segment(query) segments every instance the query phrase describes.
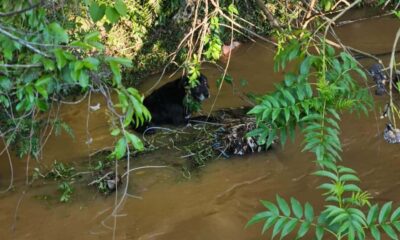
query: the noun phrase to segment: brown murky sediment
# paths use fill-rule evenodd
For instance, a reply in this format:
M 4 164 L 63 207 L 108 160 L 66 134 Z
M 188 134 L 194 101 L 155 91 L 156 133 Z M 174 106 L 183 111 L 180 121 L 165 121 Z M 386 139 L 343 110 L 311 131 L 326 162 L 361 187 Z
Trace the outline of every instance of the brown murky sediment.
M 150 169 L 133 172 L 130 179 L 129 192 L 143 199 L 128 198 L 123 207 L 117 220 L 116 239 L 162 240 L 211 239 L 260 239 L 260 226 L 244 229 L 245 224 L 251 216 L 262 209 L 258 199 L 274 199 L 276 194 L 286 197 L 294 196 L 303 202 L 308 201 L 322 208 L 322 198 L 319 190 L 314 190 L 321 180 L 309 174 L 315 170 L 311 154 L 301 153 L 300 140 L 286 145 L 284 149 L 276 147 L 267 153 L 248 156 L 243 158 L 221 159 L 209 164 L 194 174 L 189 180 L 185 179 L 179 171 L 168 169 Z M 106 218 L 110 213 L 114 203 L 114 197 L 105 198 L 96 194 L 94 190 L 78 189 L 70 204 L 57 204 L 56 188 L 54 184 L 36 184 L 28 188 L 24 187 L 26 163 L 24 159 L 14 159 L 15 182 L 16 190 L 0 195 L 0 239 L 109 239 L 113 236 L 112 228 L 114 223 L 112 218 Z M 391 200 L 400 203 L 400 145 L 389 145 L 384 142 L 381 133 L 386 122 L 378 117 L 379 106 L 386 101 L 386 97 L 378 98 L 376 112 L 371 112 L 368 118 L 346 115 L 342 119 L 343 164 L 352 167 L 358 171 L 362 180 L 362 187 L 371 192 L 377 202 Z M 89 161 L 87 154 L 114 142 L 109 134 L 102 96 L 91 96 L 91 105 L 101 104 L 101 110 L 88 114 L 87 101 L 75 106 L 62 106 L 61 117 L 70 124 L 76 136 L 75 141 L 64 133 L 58 137 L 52 136 L 46 146 L 41 164 L 50 165 L 54 160 L 79 164 Z M 230 65 L 230 73 L 236 81 L 237 90 L 262 93 L 273 89 L 273 84 L 281 79 L 281 75 L 273 72 L 273 50 L 271 46 L 256 42 L 243 45 L 235 52 Z M 343 26 L 335 30 L 344 43 L 368 52 L 376 53 L 387 52 L 391 50 L 399 22 L 391 18 L 382 18 Z M 224 86 L 218 94 L 214 83 L 220 72 L 213 67 L 205 65 L 205 73 L 210 81 L 212 96 L 205 104 L 204 111 L 208 112 L 212 108 L 215 95 L 219 96 L 213 109 L 242 106 L 246 103 L 234 94 L 234 90 L 229 86 Z M 180 157 L 176 152 L 166 151 L 146 155 L 134 161 L 135 166 L 146 165 L 158 165 Z M 6 156 L 2 156 L 0 163 L 0 187 L 7 188 L 10 173 Z M 143 89 L 147 89 L 153 84 L 157 77 L 143 85 Z M 240 78 L 248 81 L 248 85 L 242 88 L 239 83 Z M 353 13 L 354 17 L 365 14 L 361 11 Z M 36 162 L 31 160 L 31 168 L 35 166 Z M 86 123 L 89 115 L 88 128 Z

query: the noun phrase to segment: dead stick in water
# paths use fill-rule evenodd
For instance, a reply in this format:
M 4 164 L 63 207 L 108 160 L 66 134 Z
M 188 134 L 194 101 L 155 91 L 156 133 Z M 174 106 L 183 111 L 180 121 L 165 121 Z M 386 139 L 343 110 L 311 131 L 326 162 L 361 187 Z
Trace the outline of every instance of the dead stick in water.
M 369 20 L 377 18 L 379 18 L 387 16 L 393 15 L 393 12 L 389 12 L 382 14 L 369 17 L 366 17 L 352 20 L 348 20 L 342 21 L 338 23 L 337 22 L 335 26 L 338 27 L 345 25 L 351 24 L 356 22 Z
M 216 200 L 218 200 L 233 191 L 240 187 L 244 186 L 245 185 L 249 185 L 265 179 L 271 175 L 271 173 L 268 173 L 268 174 L 258 177 L 252 180 L 248 180 L 243 182 L 237 183 L 232 186 L 228 189 L 221 193 L 217 195 Z

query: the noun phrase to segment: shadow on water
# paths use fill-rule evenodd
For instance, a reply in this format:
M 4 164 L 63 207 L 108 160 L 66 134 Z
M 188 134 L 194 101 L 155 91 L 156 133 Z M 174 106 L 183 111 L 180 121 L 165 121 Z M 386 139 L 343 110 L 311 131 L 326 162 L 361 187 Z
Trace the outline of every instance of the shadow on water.
M 156 239 L 260 239 L 260 227 L 244 229 L 244 225 L 253 214 L 261 210 L 258 199 L 274 199 L 276 194 L 286 197 L 294 196 L 303 202 L 308 201 L 322 207 L 320 191 L 314 189 L 319 185 L 318 179 L 309 174 L 315 170 L 312 160 L 314 156 L 301 152 L 301 142 L 286 144 L 284 151 L 278 147 L 265 154 L 257 154 L 241 158 L 223 159 L 211 163 L 192 176 L 190 180 L 183 178 L 181 172 L 168 169 L 148 170 L 137 171 L 131 174 L 129 190 L 132 194 L 139 195 L 142 199 L 127 199 L 117 223 L 117 239 L 137 239 L 141 240 Z M 51 196 L 56 196 L 56 187 L 52 184 L 38 184 L 26 189 L 23 185 L 25 178 L 25 161 L 15 158 L 16 191 L 0 195 L 0 239 L 110 239 L 112 232 L 110 228 L 113 224 L 112 218 L 103 222 L 114 203 L 113 197 L 105 198 L 96 194 L 94 190 L 78 189 L 71 204 L 58 204 Z M 399 201 L 400 181 L 398 173 L 400 169 L 398 145 L 389 145 L 384 143 L 381 133 L 386 122 L 378 118 L 378 109 L 367 118 L 347 115 L 342 118 L 343 158 L 346 164 L 359 172 L 363 188 L 371 192 L 378 202 L 389 200 Z M 75 106 L 63 106 L 62 117 L 74 130 L 77 140 L 73 140 L 65 134 L 50 138 L 41 160 L 41 164 L 50 165 L 54 160 L 75 163 L 89 160 L 87 154 L 114 142 L 109 136 L 106 116 L 102 110 L 88 114 L 88 103 L 85 101 Z M 273 49 L 269 46 L 257 42 L 243 45 L 234 55 L 230 67 L 230 73 L 235 80 L 245 79 L 249 83 L 240 90 L 262 93 L 272 90 L 273 84 L 281 79 L 281 74 L 273 72 Z M 335 30 L 345 44 L 373 53 L 390 52 L 399 21 L 388 17 L 346 25 Z M 241 106 L 247 104 L 234 94 L 231 86 L 223 86 L 214 109 Z M 181 156 L 171 151 L 164 151 L 146 155 L 135 161 L 135 165 L 155 165 Z M 213 97 L 205 103 L 204 112 L 210 111 L 217 91 L 214 81 L 220 74 L 218 70 L 210 66 L 205 66 L 205 73 L 209 78 Z M 7 187 L 9 175 L 7 158 L 0 160 L 0 187 Z M 156 81 L 157 76 L 142 85 L 143 90 L 148 89 Z M 91 105 L 104 104 L 99 96 L 92 96 Z M 384 97 L 377 99 L 377 106 L 385 102 Z M 92 138 L 93 142 L 89 147 L 85 142 Z M 88 129 L 85 123 L 89 115 L 89 120 Z M 50 196 L 48 200 L 43 200 L 43 196 Z

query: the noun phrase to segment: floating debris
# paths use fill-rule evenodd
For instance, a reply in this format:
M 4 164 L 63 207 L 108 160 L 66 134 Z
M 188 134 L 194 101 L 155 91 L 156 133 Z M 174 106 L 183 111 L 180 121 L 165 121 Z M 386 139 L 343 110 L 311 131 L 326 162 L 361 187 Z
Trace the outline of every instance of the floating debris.
M 231 155 L 238 155 L 242 156 L 249 153 L 262 152 L 260 151 L 265 150 L 265 144 L 262 145 L 258 144 L 256 137 L 250 137 L 246 136 L 247 132 L 254 130 L 256 127 L 255 119 L 246 118 L 245 119 L 241 119 L 235 124 L 231 123 L 226 126 L 219 131 L 217 131 L 217 135 L 216 140 L 215 149 L 222 153 L 225 157 L 229 157 Z
M 380 119 L 385 119 L 383 118 L 389 117 L 390 113 L 390 104 L 388 103 L 386 103 L 384 107 L 383 111 L 380 117 Z
M 400 129 L 394 128 L 392 124 L 390 123 L 389 122 L 386 126 L 386 128 L 384 130 L 384 139 L 389 143 L 393 144 L 400 143 Z
M 92 185 L 96 185 L 97 188 L 99 192 L 103 193 L 106 195 L 108 195 L 115 191 L 122 183 L 121 177 L 118 175 L 116 175 L 114 171 L 110 171 L 104 174 L 99 174 L 97 178 L 95 180 L 88 184 L 89 186 Z M 99 172 L 104 173 L 104 170 Z
M 100 109 L 101 107 L 100 103 L 95 104 L 97 105 L 89 106 L 89 107 L 91 111 L 96 111 Z
M 227 158 L 233 155 L 237 155 L 242 156 L 248 154 L 260 152 L 266 150 L 266 143 L 260 144 L 259 145 L 257 137 L 251 137 L 247 136 L 247 133 L 253 130 L 257 127 L 255 118 L 250 117 L 246 114 L 249 110 L 249 108 L 241 108 L 237 109 L 223 109 L 216 112 L 211 116 L 211 122 L 203 122 L 203 124 L 197 122 L 197 127 L 202 126 L 201 130 L 206 132 L 206 135 L 202 134 L 201 136 L 208 136 L 203 140 L 199 139 L 195 140 L 195 143 L 188 146 L 185 149 L 189 151 L 190 156 L 196 159 L 201 158 L 206 151 L 207 155 L 207 158 L 217 158 L 219 155 Z
M 225 58 L 229 56 L 230 52 L 231 52 L 235 49 L 238 48 L 241 44 L 241 43 L 237 41 L 233 41 L 231 44 L 227 45 L 224 44 L 222 47 L 222 57 L 226 57 Z
M 385 94 L 386 91 L 385 86 L 387 82 L 388 78 L 387 77 L 383 71 L 382 66 L 379 64 L 374 64 L 370 67 L 369 72 L 375 82 L 377 87 L 375 91 L 375 94 L 380 96 Z
M 208 162 L 215 160 L 221 157 L 226 158 L 234 156 L 243 156 L 268 150 L 265 143 L 259 144 L 257 137 L 250 137 L 246 134 L 257 127 L 256 123 L 256 119 L 247 115 L 250 108 L 235 108 L 233 109 L 222 109 L 214 112 L 210 117 L 206 116 L 202 116 L 191 118 L 187 126 L 179 129 L 171 129 L 166 126 L 158 127 L 158 131 L 151 135 L 143 134 L 144 147 L 150 151 L 141 152 L 140 154 L 146 154 L 145 152 L 160 150 L 176 151 L 178 158 L 171 157 L 165 159 L 165 164 L 180 167 L 183 172 L 188 173 L 193 170 L 203 166 Z M 115 172 L 111 166 L 109 167 L 102 167 L 95 179 L 90 185 L 96 185 L 100 192 L 109 192 L 114 191 L 115 180 L 115 175 L 106 176 L 107 172 Z M 110 150 L 97 152 L 97 158 L 110 154 Z M 277 139 L 271 144 L 275 144 Z

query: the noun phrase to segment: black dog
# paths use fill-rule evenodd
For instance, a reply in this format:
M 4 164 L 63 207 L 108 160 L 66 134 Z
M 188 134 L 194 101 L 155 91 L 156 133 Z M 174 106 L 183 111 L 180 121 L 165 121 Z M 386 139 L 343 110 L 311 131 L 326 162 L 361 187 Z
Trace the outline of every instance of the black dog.
M 184 104 L 184 100 L 186 96 L 189 82 L 188 78 L 185 76 L 166 84 L 153 92 L 147 97 L 145 98 L 143 103 L 150 112 L 152 116 L 151 121 L 136 129 L 136 130 L 143 133 L 146 129 L 155 125 L 169 124 L 174 125 L 179 125 L 187 123 L 191 115 L 191 113 Z M 198 85 L 188 90 L 192 98 L 199 103 L 208 98 L 209 96 L 209 87 L 207 78 L 202 73 L 198 79 Z

